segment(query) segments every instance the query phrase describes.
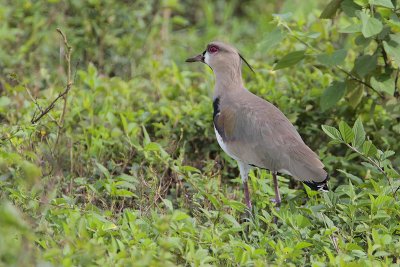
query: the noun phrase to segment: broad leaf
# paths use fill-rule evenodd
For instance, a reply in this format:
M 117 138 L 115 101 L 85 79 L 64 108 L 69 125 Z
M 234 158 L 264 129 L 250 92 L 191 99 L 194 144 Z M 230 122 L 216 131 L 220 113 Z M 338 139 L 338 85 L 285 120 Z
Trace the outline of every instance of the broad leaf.
M 362 26 L 361 24 L 352 24 L 344 28 L 339 29 L 339 32 L 342 33 L 357 33 L 361 32 Z
M 363 145 L 363 154 L 365 154 L 365 155 L 370 157 L 371 156 L 375 156 L 377 152 L 377 148 L 375 146 L 372 142 L 368 140 L 369 141 L 365 141 Z
M 364 143 L 366 134 L 361 120 L 362 119 L 358 118 L 355 123 L 353 127 L 354 139 L 353 137 L 352 143 L 356 148 L 360 148 L 362 145 Z
M 264 51 L 265 52 L 276 46 L 281 43 L 281 42 L 284 38 L 286 35 L 286 33 L 281 31 L 279 28 L 277 28 L 270 32 L 267 32 L 259 45 L 259 49 Z
M 354 71 L 361 77 L 363 77 L 368 74 L 374 70 L 375 70 L 377 63 L 377 57 L 376 55 L 370 56 L 372 55 L 364 55 L 359 57 L 355 60 Z
M 276 70 L 288 67 L 293 65 L 297 63 L 305 57 L 305 50 L 302 50 L 298 51 L 292 52 L 284 56 L 276 65 L 274 69 L 275 70 Z
M 347 50 L 343 49 L 339 49 L 341 50 L 337 50 L 332 53 L 327 53 L 321 54 L 317 56 L 317 60 L 322 64 L 326 65 L 327 66 L 331 66 L 338 65 L 342 63 L 346 57 L 347 53 Z
M 96 161 L 95 163 L 97 167 L 104 176 L 108 179 L 112 178 L 111 177 L 111 175 L 107 168 L 100 163 Z
M 350 17 L 355 17 L 356 15 L 356 11 L 362 10 L 361 9 L 362 7 L 358 5 L 352 0 L 344 0 L 341 4 L 341 8 L 346 15 Z
M 334 106 L 343 96 L 345 92 L 346 86 L 347 85 L 343 82 L 339 82 L 335 81 L 326 89 L 321 97 L 320 102 L 321 107 L 323 111 L 324 111 Z
M 325 8 L 321 14 L 320 17 L 322 19 L 330 19 L 334 17 L 336 13 L 339 8 L 342 1 L 343 0 L 332 0 Z
M 397 43 L 397 47 L 398 46 L 400 45 L 400 33 L 395 33 L 397 34 L 391 34 L 389 35 L 391 40 L 392 41 Z
M 148 143 L 148 144 L 144 146 L 144 150 L 147 151 L 160 151 L 160 146 L 159 144 L 154 142 L 152 142 Z
M 349 80 L 345 83 L 347 84 L 347 88 L 349 92 L 347 95 L 347 97 L 348 101 L 351 106 L 351 107 L 356 108 L 361 101 L 363 97 L 364 93 L 364 89 L 362 85 L 355 81 Z
M 393 3 L 392 4 L 391 0 L 369 0 L 369 4 L 374 5 L 390 8 L 394 8 Z
M 373 17 L 371 17 L 365 13 L 364 12 L 360 12 L 360 16 L 362 23 L 362 33 L 366 39 L 367 38 L 368 38 L 378 34 L 382 31 L 383 27 L 383 25 L 381 21 Z
M 354 138 L 354 134 L 352 130 L 348 124 L 346 122 L 342 121 L 339 124 L 339 130 L 343 139 L 346 143 L 348 143 L 352 142 L 353 138 Z
M 393 60 L 397 66 L 398 67 L 400 67 L 400 44 L 392 40 L 393 41 L 385 42 L 387 41 L 383 41 L 383 45 L 385 50 L 387 53 Z M 391 34 L 391 38 L 393 39 L 392 36 Z
M 322 125 L 322 130 L 330 137 L 335 140 L 342 140 L 340 132 L 334 127 L 326 125 Z
M 380 91 L 388 93 L 389 95 L 393 95 L 395 90 L 395 80 L 391 77 L 388 75 L 382 75 L 376 78 L 374 77 L 376 76 L 371 77 L 371 78 L 370 82 L 372 87 L 377 90 Z

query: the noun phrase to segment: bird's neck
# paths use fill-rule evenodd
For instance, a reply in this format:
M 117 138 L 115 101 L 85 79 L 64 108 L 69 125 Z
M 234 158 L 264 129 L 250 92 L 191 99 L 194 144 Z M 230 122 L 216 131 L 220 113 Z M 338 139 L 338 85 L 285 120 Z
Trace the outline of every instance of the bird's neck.
M 214 98 L 221 95 L 222 94 L 233 92 L 240 90 L 244 90 L 244 88 L 241 71 L 240 68 L 236 68 L 230 67 L 232 68 L 225 68 L 221 70 L 215 71 L 214 69 L 215 79 L 215 85 Z

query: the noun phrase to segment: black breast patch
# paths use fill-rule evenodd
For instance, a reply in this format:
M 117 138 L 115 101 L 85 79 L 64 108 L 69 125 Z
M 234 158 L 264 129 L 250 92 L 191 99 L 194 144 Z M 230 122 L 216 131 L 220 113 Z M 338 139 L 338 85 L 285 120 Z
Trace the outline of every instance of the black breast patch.
M 226 139 L 223 128 L 221 124 L 218 120 L 218 119 L 220 115 L 220 98 L 218 97 L 214 99 L 213 106 L 214 109 L 213 114 L 213 118 L 214 126 L 218 133 L 225 142 Z
M 220 99 L 218 96 L 213 102 L 213 119 L 215 122 L 215 117 L 217 116 L 220 111 L 219 104 L 220 106 Z

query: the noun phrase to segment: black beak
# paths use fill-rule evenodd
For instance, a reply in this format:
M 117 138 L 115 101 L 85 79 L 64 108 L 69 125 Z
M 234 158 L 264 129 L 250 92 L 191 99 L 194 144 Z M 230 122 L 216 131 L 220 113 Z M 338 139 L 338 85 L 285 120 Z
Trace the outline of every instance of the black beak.
M 185 62 L 203 62 L 204 64 L 204 56 L 205 52 L 204 52 L 201 54 L 197 55 L 197 56 L 186 59 Z

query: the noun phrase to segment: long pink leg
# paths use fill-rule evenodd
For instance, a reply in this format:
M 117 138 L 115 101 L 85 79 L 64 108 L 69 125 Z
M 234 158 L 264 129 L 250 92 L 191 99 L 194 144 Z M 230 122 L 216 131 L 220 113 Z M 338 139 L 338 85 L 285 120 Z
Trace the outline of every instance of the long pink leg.
M 277 174 L 276 172 L 272 172 L 274 186 L 275 194 L 275 201 L 276 207 L 278 210 L 281 204 L 281 198 L 279 190 L 278 182 L 277 178 Z
M 245 196 L 245 203 L 250 211 L 252 210 L 252 205 L 251 203 L 249 190 L 248 185 L 248 181 L 246 180 L 247 181 L 243 181 L 244 192 Z

